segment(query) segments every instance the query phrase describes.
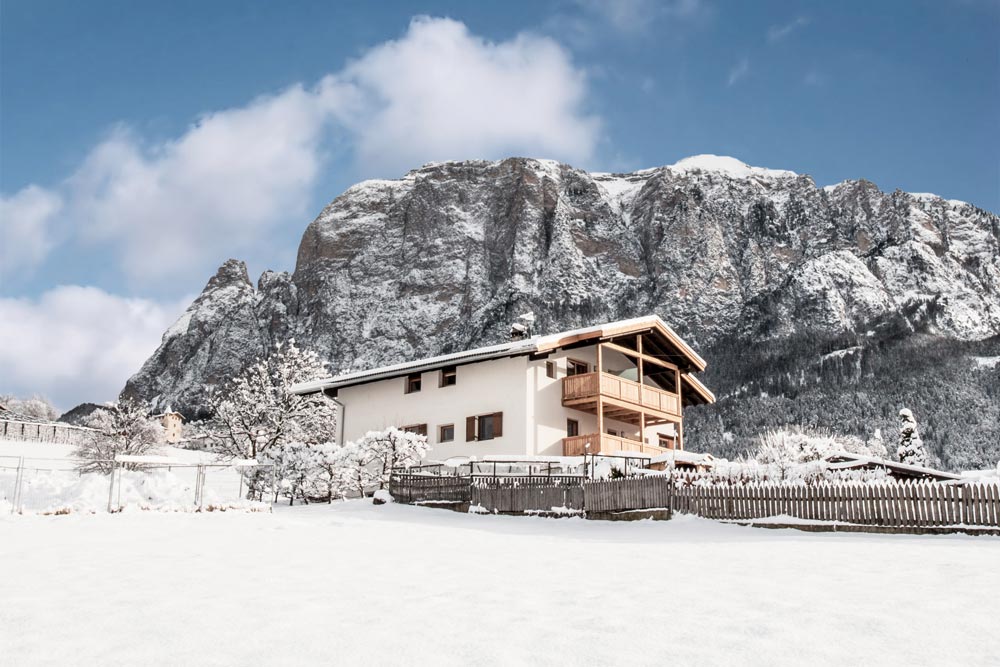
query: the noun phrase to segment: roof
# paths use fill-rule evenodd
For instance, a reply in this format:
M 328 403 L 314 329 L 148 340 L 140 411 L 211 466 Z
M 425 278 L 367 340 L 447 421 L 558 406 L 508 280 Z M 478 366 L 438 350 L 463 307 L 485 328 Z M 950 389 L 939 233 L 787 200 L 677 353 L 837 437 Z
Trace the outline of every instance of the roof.
M 664 336 L 697 371 L 705 370 L 706 363 L 683 339 L 656 314 L 520 340 L 386 366 L 347 373 L 328 378 L 296 384 L 291 389 L 292 393 L 304 394 L 329 389 L 334 389 L 402 376 L 413 373 L 435 370 L 448 366 L 465 364 L 501 358 L 534 354 L 544 354 L 566 346 L 652 329 Z M 715 395 L 690 374 L 684 373 L 681 379 L 707 402 L 715 402 Z
M 900 473 L 917 477 L 932 477 L 942 480 L 956 480 L 961 479 L 960 475 L 925 467 L 919 466 L 858 454 L 843 452 L 835 452 L 824 459 L 831 470 L 858 468 L 884 468 Z
M 697 465 L 713 466 L 716 460 L 710 453 L 697 453 L 684 450 L 671 450 L 671 451 L 651 458 L 651 463 L 671 463 Z

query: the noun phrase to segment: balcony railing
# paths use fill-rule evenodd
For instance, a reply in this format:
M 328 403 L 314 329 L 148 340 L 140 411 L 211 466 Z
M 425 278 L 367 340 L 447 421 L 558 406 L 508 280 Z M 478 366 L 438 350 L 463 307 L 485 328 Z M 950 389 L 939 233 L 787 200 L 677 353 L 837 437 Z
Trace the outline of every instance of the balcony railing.
M 666 453 L 672 450 L 636 440 L 608 434 L 590 434 L 567 437 L 563 439 L 563 456 L 581 456 L 585 454 L 611 454 L 622 451 L 629 452 L 636 452 L 652 456 L 656 456 Z
M 677 394 L 643 384 L 607 373 L 591 373 L 568 376 L 563 379 L 563 405 L 572 402 L 582 402 L 586 399 L 595 399 L 599 396 L 615 399 L 635 406 L 673 415 L 680 416 L 680 402 Z

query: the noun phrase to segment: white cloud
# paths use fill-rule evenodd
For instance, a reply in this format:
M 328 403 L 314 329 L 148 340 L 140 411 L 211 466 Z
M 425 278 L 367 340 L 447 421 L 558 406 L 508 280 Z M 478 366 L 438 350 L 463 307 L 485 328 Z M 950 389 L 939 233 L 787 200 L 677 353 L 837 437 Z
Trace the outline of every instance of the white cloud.
M 785 24 L 771 26 L 768 31 L 767 38 L 769 42 L 775 42 L 785 38 L 793 32 L 809 24 L 809 19 L 801 16 Z
M 732 86 L 747 75 L 749 71 L 749 62 L 748 58 L 744 57 L 731 69 L 727 79 L 727 86 Z
M 0 298 L 0 369 L 0 392 L 26 396 L 40 394 L 47 396 L 64 411 L 81 401 L 101 402 L 115 399 L 126 381 L 158 346 L 163 333 L 185 308 L 191 297 L 171 303 L 160 303 L 144 299 L 123 298 L 93 287 L 59 286 L 46 292 L 36 299 L 18 298 Z
M 8 276 L 22 270 L 29 271 L 43 261 L 53 244 L 52 233 L 53 219 L 59 212 L 62 205 L 60 197 L 54 193 L 33 185 L 25 188 L 10 197 L 0 196 L 0 241 L 0 276 Z
M 339 117 L 356 136 L 356 151 L 360 166 L 365 172 L 398 173 L 428 161 L 525 155 L 551 157 L 577 163 L 590 161 L 598 139 L 599 121 L 583 110 L 587 92 L 586 74 L 574 66 L 568 52 L 549 38 L 524 33 L 506 42 L 489 42 L 471 34 L 463 24 L 449 19 L 415 18 L 403 39 L 382 44 L 322 83 L 336 91 L 335 98 L 343 98 L 346 89 L 353 104 L 340 110 Z
M 310 201 L 325 154 L 324 141 L 335 133 L 348 136 L 361 176 L 395 176 L 428 161 L 530 155 L 583 163 L 591 159 L 599 138 L 599 120 L 584 110 L 588 90 L 585 72 L 574 65 L 568 52 L 550 38 L 523 34 L 502 42 L 491 42 L 471 34 L 462 23 L 447 19 L 417 18 L 400 39 L 380 44 L 311 88 L 299 85 L 240 107 L 205 114 L 178 139 L 150 144 L 126 128 L 118 128 L 94 148 L 66 182 L 47 190 L 33 186 L 29 190 L 37 201 L 64 202 L 60 221 L 82 242 L 113 247 L 126 277 L 148 284 L 193 272 L 206 272 L 223 259 L 251 248 L 282 221 L 305 221 Z M 13 229 L 44 230 L 51 211 L 21 205 L 11 213 Z M 35 241 L 35 257 L 43 257 L 48 246 Z

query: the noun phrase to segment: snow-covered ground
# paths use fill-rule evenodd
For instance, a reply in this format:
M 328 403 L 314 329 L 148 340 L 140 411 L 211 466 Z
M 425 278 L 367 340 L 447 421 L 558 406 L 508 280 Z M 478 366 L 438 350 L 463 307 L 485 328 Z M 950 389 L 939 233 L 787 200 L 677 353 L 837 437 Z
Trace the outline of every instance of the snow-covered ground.
M 140 513 L 0 517 L 0 663 L 15 665 L 56 664 L 145 665 L 317 664 L 372 665 L 627 664 L 1000 665 L 1000 567 L 1000 539 L 988 537 L 821 534 L 747 528 L 683 516 L 667 522 L 617 522 L 468 515 L 436 509 L 351 501 L 275 510 L 274 514 L 186 514 Z
M 109 477 L 102 474 L 79 474 L 74 456 L 75 447 L 71 445 L 0 440 L 0 514 L 9 514 L 14 501 L 18 464 L 23 466 L 20 498 L 17 504 L 25 513 L 80 512 L 106 511 L 109 497 Z M 151 472 L 123 472 L 113 495 L 113 502 L 125 507 L 136 506 L 172 511 L 195 509 L 195 491 L 198 463 L 219 464 L 214 454 L 165 446 L 158 450 L 159 454 L 178 465 L 164 465 Z M 212 466 L 205 469 L 204 497 L 202 504 L 216 507 L 248 504 L 242 502 L 240 479 L 236 468 Z

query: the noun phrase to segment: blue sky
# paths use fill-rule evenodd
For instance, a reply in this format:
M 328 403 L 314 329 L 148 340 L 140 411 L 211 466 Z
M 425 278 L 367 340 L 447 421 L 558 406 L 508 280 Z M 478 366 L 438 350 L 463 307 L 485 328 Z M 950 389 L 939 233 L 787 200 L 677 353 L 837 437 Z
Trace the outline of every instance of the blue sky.
M 731 155 L 751 164 L 808 173 L 821 185 L 863 176 L 887 190 L 933 192 L 1000 212 L 1000 3 L 988 0 L 849 2 L 722 2 L 710 0 L 634 0 L 478 3 L 454 2 L 68 2 L 9 0 L 0 5 L 0 184 L 4 246 L 0 251 L 0 313 L 3 338 L 20 341 L 0 352 L 0 392 L 48 393 L 64 408 L 82 399 L 108 400 L 156 344 L 160 334 L 226 257 L 248 259 L 253 279 L 264 268 L 292 270 L 300 233 L 328 201 L 360 178 L 398 176 L 425 161 L 526 155 L 557 158 L 588 169 L 618 171 L 668 164 L 699 152 Z

